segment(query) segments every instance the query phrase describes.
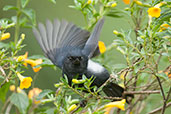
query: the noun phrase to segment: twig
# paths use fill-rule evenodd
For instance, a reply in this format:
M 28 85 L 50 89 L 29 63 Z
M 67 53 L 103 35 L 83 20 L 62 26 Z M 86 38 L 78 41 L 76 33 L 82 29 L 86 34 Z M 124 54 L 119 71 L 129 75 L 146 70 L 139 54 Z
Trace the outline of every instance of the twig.
M 10 101 L 10 98 L 8 98 L 5 102 L 5 103 L 0 112 L 0 114 L 3 114 L 4 111 Z
M 168 93 L 168 94 L 165 100 L 164 101 L 163 107 L 161 112 L 163 113 L 161 114 L 164 114 L 166 107 L 166 102 L 168 101 L 171 91 L 171 86 Z
M 118 97 L 111 97 L 103 96 L 105 97 L 100 97 L 104 99 L 115 100 L 122 100 L 124 98 Z
M 12 71 L 10 71 L 8 75 L 2 83 L 1 82 L 0 88 L 2 88 L 5 83 L 9 82 L 9 79 L 12 73 Z
M 129 91 L 123 93 L 125 94 L 159 94 L 161 92 L 158 90 L 154 91 Z
M 160 87 L 163 98 L 163 106 L 161 114 L 165 114 L 164 113 L 166 106 L 166 99 L 162 85 L 159 77 L 157 75 L 156 77 Z
M 159 112 L 163 109 L 163 106 L 162 106 L 158 108 L 157 108 L 147 114 L 153 114 Z M 169 102 L 166 106 L 166 108 L 170 106 L 171 106 L 171 102 Z
M 10 114 L 10 110 L 11 110 L 13 104 L 10 102 L 6 110 L 5 114 Z

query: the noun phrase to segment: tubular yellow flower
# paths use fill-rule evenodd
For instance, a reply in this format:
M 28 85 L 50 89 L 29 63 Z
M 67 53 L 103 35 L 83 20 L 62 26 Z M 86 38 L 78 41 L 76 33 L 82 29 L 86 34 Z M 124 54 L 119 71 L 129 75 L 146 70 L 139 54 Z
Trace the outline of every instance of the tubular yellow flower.
M 78 105 L 74 104 L 70 106 L 68 110 L 68 112 L 70 112 L 76 109 L 78 107 L 76 106 Z
M 104 43 L 105 42 L 99 41 L 98 44 L 100 53 L 104 53 L 106 51 L 106 47 Z
M 149 16 L 158 18 L 160 15 L 161 9 L 157 7 L 152 7 L 148 9 L 148 14 Z
M 112 102 L 105 105 L 104 107 L 107 108 L 112 107 L 116 107 L 122 110 L 125 110 L 125 108 L 124 108 L 126 100 L 124 99 L 120 101 L 118 101 Z
M 87 4 L 91 4 L 92 2 L 92 0 L 88 0 L 87 3 Z
M 32 99 L 35 104 L 39 104 L 40 102 L 40 100 L 37 100 L 35 99 L 37 95 L 38 96 L 42 91 L 42 90 L 38 88 L 33 88 L 33 89 L 29 91 L 28 96 L 29 99 Z
M 117 5 L 117 3 L 115 2 L 113 3 L 112 3 L 111 7 L 116 7 Z
M 2 35 L 0 39 L 2 40 L 5 40 L 9 38 L 10 38 L 10 33 L 5 33 L 3 34 Z
M 171 26 L 168 24 L 163 24 L 160 26 L 160 30 L 159 31 L 161 32 L 167 29 L 168 27 L 171 28 Z
M 14 92 L 15 90 L 15 85 L 11 85 L 9 89 L 11 89 L 9 90 Z M 17 92 L 20 93 L 21 93 L 22 90 L 18 87 L 17 88 Z
M 122 1 L 126 4 L 130 4 L 130 0 L 124 0 Z
M 26 77 L 22 76 L 18 71 L 17 74 L 17 75 L 20 81 L 20 88 L 22 89 L 26 88 L 26 89 L 30 87 L 31 86 L 32 78 L 30 77 Z
M 33 68 L 36 66 L 42 64 L 43 60 L 42 62 L 42 59 L 33 60 L 29 59 L 26 59 L 25 62 L 31 65 L 33 69 L 34 72 L 38 72 L 42 67 Z

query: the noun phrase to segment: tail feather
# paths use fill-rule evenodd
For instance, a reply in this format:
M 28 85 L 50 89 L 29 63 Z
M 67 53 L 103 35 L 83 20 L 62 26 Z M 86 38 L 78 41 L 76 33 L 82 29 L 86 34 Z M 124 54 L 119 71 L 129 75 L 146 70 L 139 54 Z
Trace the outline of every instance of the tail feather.
M 110 83 L 108 84 L 105 86 L 104 86 L 103 90 L 106 95 L 110 97 L 122 97 L 123 91 L 124 93 L 124 88 L 123 88 L 120 86 L 114 83 Z

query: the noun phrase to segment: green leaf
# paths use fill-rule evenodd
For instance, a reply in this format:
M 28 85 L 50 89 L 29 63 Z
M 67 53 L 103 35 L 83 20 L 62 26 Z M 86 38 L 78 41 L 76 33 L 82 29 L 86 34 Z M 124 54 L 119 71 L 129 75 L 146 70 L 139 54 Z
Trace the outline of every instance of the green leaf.
M 169 78 L 166 74 L 162 72 L 163 73 L 158 73 L 156 74 L 157 76 L 166 80 L 170 79 Z
M 55 4 L 56 4 L 56 0 L 48 0 L 51 2 Z
M 4 76 L 0 75 L 0 79 L 4 79 Z
M 54 114 L 55 110 L 55 108 L 49 108 L 51 109 L 48 109 L 43 113 L 48 114 Z
M 7 95 L 6 95 L 8 91 L 10 84 L 10 82 L 6 83 L 1 87 L 3 88 L 0 88 L 0 100 L 3 102 L 5 102 L 6 98 Z
M 36 18 L 35 11 L 32 9 L 23 9 L 22 11 L 31 21 L 34 26 L 36 25 Z
M 26 8 L 25 7 L 29 2 L 31 0 L 21 0 L 21 4 L 22 8 Z
M 9 48 L 9 44 L 1 42 L 0 43 L 0 49 L 3 48 Z
M 11 103 L 12 103 L 18 108 L 20 112 L 25 114 L 26 112 L 26 110 L 29 105 L 29 100 L 27 96 L 21 93 L 13 93 L 10 98 Z
M 114 66 L 113 64 L 113 69 L 120 69 L 128 67 L 124 64 L 115 64 Z
M 17 10 L 18 8 L 14 6 L 10 5 L 7 5 L 3 7 L 3 11 L 7 11 L 12 9 Z
M 53 91 L 49 89 L 46 89 L 42 91 L 36 98 L 36 100 L 40 100 L 44 97 L 50 93 L 54 92 Z

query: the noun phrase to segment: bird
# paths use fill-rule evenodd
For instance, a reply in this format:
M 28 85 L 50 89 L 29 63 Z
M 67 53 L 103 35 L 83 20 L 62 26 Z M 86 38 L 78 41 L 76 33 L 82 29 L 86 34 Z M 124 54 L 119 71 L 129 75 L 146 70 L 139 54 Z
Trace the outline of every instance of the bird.
M 97 22 L 91 34 L 89 31 L 83 29 L 72 23 L 65 20 L 54 19 L 53 23 L 49 20 L 46 21 L 45 25 L 41 23 L 38 23 L 38 27 L 33 27 L 32 31 L 46 57 L 50 59 L 52 63 L 58 67 L 62 70 L 62 76 L 66 75 L 68 79 L 68 84 L 71 85 L 73 81 L 71 80 L 75 78 L 76 75 L 79 80 L 84 74 L 89 80 L 89 78 L 93 78 L 93 82 L 92 82 L 91 86 L 96 86 L 99 88 L 109 79 L 110 75 L 110 74 L 106 68 L 105 68 L 100 64 L 91 60 L 92 58 L 100 53 L 99 50 L 98 43 L 103 24 L 104 24 L 104 18 L 100 18 Z M 105 94 L 110 97 L 122 97 L 123 91 L 124 93 L 124 88 L 123 88 L 117 84 L 112 82 L 111 82 L 106 85 L 102 89 Z

